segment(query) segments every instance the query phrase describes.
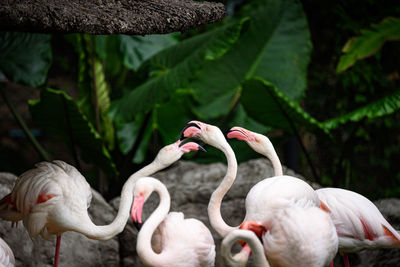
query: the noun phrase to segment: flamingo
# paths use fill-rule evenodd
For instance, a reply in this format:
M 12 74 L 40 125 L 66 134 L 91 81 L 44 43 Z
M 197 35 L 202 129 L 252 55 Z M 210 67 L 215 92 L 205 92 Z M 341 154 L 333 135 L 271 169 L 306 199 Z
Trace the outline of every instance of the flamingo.
M 329 266 L 338 250 L 338 238 L 335 227 L 329 215 L 320 208 L 315 206 L 313 202 L 307 199 L 292 201 L 280 209 L 273 213 L 269 213 L 263 221 L 262 224 L 266 231 L 262 234 L 262 239 L 265 251 L 268 261 L 272 266 L 287 267 L 293 266 L 306 267 L 312 267 Z M 285 198 L 281 201 L 287 201 Z
M 184 219 L 184 214 L 180 212 L 169 212 L 170 208 L 170 196 L 165 185 L 155 178 L 147 177 L 142 177 L 137 182 L 134 191 L 134 201 L 132 206 L 131 215 L 134 222 L 142 224 L 142 209 L 144 204 L 154 190 L 159 196 L 160 201 L 158 206 L 142 226 L 137 237 L 137 253 L 143 263 L 147 266 L 168 267 L 172 266 L 179 267 L 209 267 L 214 266 L 215 256 L 215 245 L 210 231 L 202 222 L 196 219 Z M 157 241 L 161 243 L 155 245 L 160 248 L 159 254 L 153 250 L 151 242 L 152 236 L 157 228 L 160 237 Z
M 11 249 L 5 241 L 1 238 L 0 239 L 0 266 L 3 267 L 14 267 L 15 265 L 15 260 L 14 255 Z
M 265 255 L 263 246 L 258 238 L 253 231 L 245 230 L 241 230 L 237 229 L 230 232 L 223 240 L 221 246 L 221 254 L 223 258 L 226 265 L 230 267 L 242 267 L 246 266 L 249 256 L 252 251 L 255 257 L 253 265 L 256 267 L 270 267 Z M 251 250 L 247 249 L 247 246 L 238 253 L 232 257 L 231 250 L 232 246 L 238 241 L 242 241 L 246 242 L 249 246 Z
M 296 200 L 305 198 L 310 200 L 314 205 L 319 207 L 320 203 L 316 194 L 312 187 L 302 180 L 291 176 L 282 175 L 262 180 L 252 187 L 248 193 L 245 201 L 246 213 L 244 221 L 249 225 L 251 221 L 254 221 L 256 226 L 269 212 L 273 212 L 278 209 L 282 208 L 285 202 L 279 201 L 275 201 L 275 199 L 285 199 Z M 229 232 L 239 228 L 227 225 L 221 215 L 220 207 L 222 199 L 233 183 L 236 177 L 237 168 L 237 164 L 234 152 L 226 140 L 222 132 L 218 127 L 197 121 L 190 121 L 183 129 L 181 135 L 181 140 L 187 138 L 199 138 L 206 143 L 215 147 L 223 152 L 227 159 L 228 164 L 227 173 L 220 184 L 211 196 L 208 208 L 208 213 L 211 226 L 217 231 L 220 236 L 225 237 Z
M 370 200 L 358 193 L 348 190 L 337 188 L 324 188 L 316 190 L 321 201 L 323 209 L 329 213 L 335 225 L 339 239 L 339 252 L 342 256 L 346 267 L 350 266 L 347 254 L 360 251 L 364 249 L 391 248 L 400 248 L 400 235 L 387 221 L 375 205 Z
M 178 141 L 161 149 L 152 163 L 130 176 L 123 186 L 119 208 L 117 216 L 111 224 L 100 226 L 93 224 L 87 212 L 92 196 L 90 186 L 85 179 L 76 168 L 62 161 L 44 162 L 36 164 L 34 169 L 29 170 L 22 174 L 11 192 L 0 201 L 0 218 L 10 221 L 16 225 L 21 219 L 31 238 L 39 236 L 50 241 L 52 234 L 57 236 L 54 266 L 58 266 L 59 253 L 62 233 L 68 231 L 74 231 L 82 234 L 91 239 L 102 240 L 108 240 L 122 232 L 129 217 L 129 212 L 133 198 L 133 190 L 136 180 L 143 175 L 149 175 L 168 166 L 179 159 L 183 154 L 193 150 L 205 150 L 193 142 L 182 145 L 180 139 Z
M 383 247 L 400 247 L 400 236 L 396 230 L 390 225 L 372 202 L 360 194 L 348 190 L 337 188 L 324 188 L 316 190 L 320 203 L 321 208 L 329 213 L 335 225 L 339 239 L 339 252 L 343 257 L 345 266 L 348 267 L 349 263 L 346 253 L 356 252 L 365 249 L 371 249 Z M 272 144 L 266 136 L 250 131 L 240 127 L 232 127 L 228 134 L 228 138 L 235 138 L 246 141 L 252 149 L 270 159 L 273 165 L 275 173 L 282 172 L 282 167 L 274 149 Z

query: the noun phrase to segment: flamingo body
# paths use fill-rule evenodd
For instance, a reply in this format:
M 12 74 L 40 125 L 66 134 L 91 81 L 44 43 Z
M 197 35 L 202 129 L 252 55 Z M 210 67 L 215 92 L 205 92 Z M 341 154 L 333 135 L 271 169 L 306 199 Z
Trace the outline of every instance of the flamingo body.
M 313 203 L 305 199 L 290 204 L 267 216 L 263 223 L 267 231 L 262 237 L 266 255 L 271 266 L 290 267 L 290 266 L 311 267 L 329 266 L 338 250 L 338 239 L 334 225 L 328 214 L 317 207 Z
M 304 181 L 298 178 L 284 175 L 285 176 L 277 176 L 265 179 L 259 182 L 251 188 L 246 197 L 246 212 L 245 221 L 259 221 L 265 218 L 266 214 L 273 212 L 286 206 L 291 202 L 303 199 L 309 199 L 315 206 L 319 206 L 319 200 L 314 190 Z
M 0 238 L 0 266 L 3 267 L 14 267 L 15 265 L 15 260 L 14 255 L 11 249 L 8 245 L 4 240 Z
M 156 191 L 160 197 L 160 202 L 157 208 L 146 221 L 138 234 L 137 241 L 137 252 L 143 263 L 147 266 L 167 267 L 171 266 L 184 267 L 188 266 L 199 267 L 209 267 L 214 266 L 215 256 L 215 245 L 211 234 L 207 227 L 201 222 L 195 219 L 184 219 L 183 213 L 179 212 L 168 212 L 170 208 L 170 196 L 165 186 L 159 180 L 149 177 L 145 177 L 138 180 L 134 191 L 135 199 L 132 208 L 132 217 L 134 222 L 141 222 L 142 206 L 153 191 Z M 156 238 L 151 239 L 156 228 L 158 233 Z M 155 251 L 153 247 L 157 247 L 159 251 Z
M 400 235 L 386 220 L 375 205 L 369 200 L 363 196 L 353 191 L 337 188 L 323 188 L 316 191 L 325 209 L 331 217 L 335 225 L 339 239 L 339 251 L 342 253 L 350 253 L 359 251 L 365 249 L 386 248 L 393 247 L 400 247 Z
M 133 189 L 137 179 L 142 176 L 151 174 L 170 165 L 179 159 L 183 154 L 200 148 L 197 144 L 192 142 L 182 145 L 180 140 L 160 150 L 154 161 L 129 177 L 123 187 L 121 194 L 121 199 L 117 216 L 111 224 L 100 226 L 93 224 L 87 210 L 90 204 L 92 195 L 90 186 L 85 179 L 76 168 L 62 161 L 44 162 L 36 164 L 34 168 L 23 173 L 19 178 L 11 193 L 3 198 L 0 202 L 0 218 L 16 223 L 21 219 L 31 238 L 35 239 L 39 236 L 49 240 L 53 234 L 57 236 L 57 242 L 54 266 L 58 266 L 59 247 L 62 233 L 68 231 L 74 231 L 82 234 L 91 239 L 108 240 L 123 231 L 129 216 L 129 211 L 133 198 Z

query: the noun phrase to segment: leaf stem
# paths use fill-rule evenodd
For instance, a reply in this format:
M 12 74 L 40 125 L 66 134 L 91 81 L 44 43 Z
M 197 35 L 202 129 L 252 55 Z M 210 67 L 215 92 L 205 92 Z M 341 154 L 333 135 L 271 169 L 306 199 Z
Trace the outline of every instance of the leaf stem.
M 51 161 L 51 159 L 48 154 L 45 150 L 39 143 L 36 138 L 35 138 L 22 118 L 17 112 L 14 106 L 13 106 L 4 90 L 3 85 L 4 84 L 0 83 L 0 93 L 2 96 L 4 100 L 10 111 L 20 126 L 22 128 L 28 139 L 34 148 L 44 161 Z
M 71 120 L 69 113 L 68 106 L 66 102 L 66 100 L 64 97 L 62 98 L 63 106 L 66 116 L 67 128 L 67 133 L 69 137 L 71 144 L 71 148 L 74 160 L 77 167 L 79 171 L 82 171 L 76 148 L 75 142 L 72 131 Z
M 287 113 L 273 94 L 271 94 L 271 96 L 277 104 L 282 113 L 289 123 L 291 128 L 292 128 L 294 134 L 299 143 L 302 150 L 305 156 L 312 173 L 314 177 L 314 181 L 320 184 L 321 180 L 316 170 L 309 154 L 305 146 L 302 141 L 301 137 L 294 122 L 293 121 Z

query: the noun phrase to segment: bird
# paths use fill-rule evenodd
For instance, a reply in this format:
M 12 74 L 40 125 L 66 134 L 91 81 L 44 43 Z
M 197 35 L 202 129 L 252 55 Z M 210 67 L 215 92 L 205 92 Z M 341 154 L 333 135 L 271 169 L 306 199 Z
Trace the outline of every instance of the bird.
M 265 179 L 254 185 L 247 194 L 245 202 L 246 213 L 244 221 L 249 225 L 253 220 L 256 225 L 269 213 L 281 208 L 286 203 L 281 201 L 274 201 L 277 199 L 288 199 L 293 200 L 306 198 L 319 207 L 319 201 L 317 196 L 312 187 L 302 180 L 291 176 L 283 175 Z M 223 198 L 235 180 L 237 171 L 237 164 L 235 155 L 232 149 L 226 140 L 222 132 L 218 127 L 198 121 L 190 121 L 181 132 L 181 140 L 188 138 L 199 138 L 206 143 L 217 148 L 225 154 L 228 163 L 227 172 L 217 189 L 212 193 L 208 207 L 208 212 L 210 223 L 214 230 L 223 238 L 231 231 L 239 228 L 239 226 L 233 227 L 226 224 L 221 215 L 221 203 Z
M 267 136 L 257 133 L 253 132 L 241 127 L 235 126 L 230 129 L 227 134 L 227 138 L 232 139 L 234 138 L 240 140 L 245 141 L 252 149 L 258 153 L 267 157 L 271 161 L 273 168 L 275 176 L 279 176 L 283 175 L 282 165 L 276 152 L 273 145 Z
M 264 252 L 264 248 L 261 242 L 254 232 L 247 230 L 242 230 L 238 229 L 232 231 L 226 235 L 221 244 L 221 255 L 225 263 L 229 267 L 245 267 L 248 261 L 251 252 L 254 256 L 253 266 L 258 267 L 268 267 L 270 266 L 267 260 Z M 232 246 L 238 241 L 242 241 L 246 242 L 249 246 L 251 250 L 244 248 L 238 253 L 232 256 L 231 252 Z
M 267 214 L 261 225 L 265 228 L 261 237 L 267 259 L 271 266 L 288 267 L 296 266 L 301 267 L 314 267 L 329 266 L 338 251 L 338 238 L 335 227 L 329 215 L 319 207 L 315 207 L 314 203 L 307 199 L 302 199 L 294 201 L 290 200 L 284 207 L 272 213 Z M 281 201 L 288 201 L 284 199 Z
M 1 238 L 0 239 L 0 266 L 3 267 L 14 267 L 15 265 L 15 258 L 13 253 L 11 249 L 7 243 Z
M 158 206 L 143 224 L 137 236 L 137 242 L 136 249 L 139 257 L 145 266 L 170 267 L 168 266 L 183 267 L 209 267 L 214 266 L 215 258 L 215 244 L 210 231 L 202 222 L 196 219 L 184 219 L 184 214 L 180 212 L 169 212 L 171 199 L 167 189 L 163 183 L 156 179 L 151 177 L 142 177 L 137 182 L 134 191 L 134 199 L 131 211 L 132 220 L 137 223 L 142 223 L 142 213 L 143 205 L 154 190 L 159 195 L 160 201 Z M 155 244 L 160 250 L 154 251 L 152 245 L 152 237 L 156 229 L 160 237 L 155 239 L 161 244 Z
M 366 249 L 391 248 L 400 248 L 400 234 L 387 221 L 375 205 L 369 199 L 358 193 L 349 190 L 338 188 L 321 188 L 316 191 L 322 204 L 322 208 L 330 215 L 335 225 L 339 239 L 339 253 L 343 256 L 343 260 L 346 267 L 350 266 L 347 254 L 357 252 Z
M 90 185 L 76 168 L 58 159 L 52 162 L 40 162 L 32 169 L 27 171 L 20 176 L 11 193 L 5 196 L 0 202 L 0 218 L 10 221 L 14 224 L 21 220 L 33 240 L 39 236 L 50 241 L 53 235 L 57 236 L 54 266 L 58 266 L 59 253 L 62 233 L 68 231 L 74 231 L 82 234 L 91 239 L 102 240 L 109 240 L 123 230 L 128 219 L 133 197 L 133 189 L 136 181 L 140 176 L 149 175 L 168 166 L 179 159 L 183 154 L 193 150 L 201 150 L 197 144 L 192 142 L 184 144 L 179 140 L 161 149 L 152 163 L 130 176 L 122 188 L 120 204 L 117 216 L 111 224 L 99 226 L 92 223 L 87 210 L 90 204 L 92 196 Z
M 321 208 L 329 213 L 335 225 L 339 239 L 339 252 L 343 257 L 345 266 L 348 267 L 349 263 L 347 253 L 356 252 L 365 249 L 372 249 L 382 247 L 400 247 L 399 243 L 400 237 L 397 231 L 390 225 L 372 202 L 360 194 L 352 191 L 338 188 L 322 188 L 315 191 L 319 199 Z M 228 133 L 228 138 L 234 138 L 246 141 L 252 149 L 270 159 L 274 169 L 275 174 L 282 172 L 282 166 L 278 157 L 272 144 L 266 136 L 250 131 L 241 127 L 232 127 Z M 260 231 L 256 226 L 252 226 L 259 232 Z

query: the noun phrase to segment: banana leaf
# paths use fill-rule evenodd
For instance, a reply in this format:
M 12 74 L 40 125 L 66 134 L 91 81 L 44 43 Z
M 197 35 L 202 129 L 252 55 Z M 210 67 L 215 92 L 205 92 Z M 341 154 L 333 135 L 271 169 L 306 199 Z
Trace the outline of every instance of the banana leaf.
M 41 90 L 40 100 L 29 100 L 30 111 L 33 118 L 37 125 L 65 142 L 71 150 L 74 145 L 78 147 L 83 159 L 88 162 L 94 163 L 98 167 L 105 171 L 109 177 L 114 177 L 117 173 L 116 167 L 111 158 L 110 154 L 105 146 L 101 137 L 87 118 L 82 112 L 75 101 L 64 92 L 48 88 Z
M 249 116 L 264 125 L 285 130 L 286 131 L 293 134 L 301 127 L 305 127 L 311 130 L 319 130 L 329 135 L 329 130 L 322 124 L 308 114 L 295 102 L 290 100 L 279 90 L 272 84 L 260 78 L 252 78 L 247 80 L 243 84 L 243 89 L 241 98 L 241 102 L 245 110 Z
M 195 98 L 203 107 L 197 110 L 203 117 L 213 118 L 226 114 L 230 109 L 235 92 L 240 91 L 241 84 L 245 79 L 256 76 L 275 85 L 281 91 L 292 101 L 298 101 L 303 96 L 306 85 L 306 72 L 312 46 L 306 18 L 301 5 L 299 1 L 291 0 L 253 0 L 243 7 L 240 15 L 249 17 L 251 21 L 248 29 L 225 55 L 214 62 L 207 62 L 190 85 L 195 94 Z M 220 106 L 219 113 L 215 112 L 212 106 Z M 212 113 L 206 113 L 210 109 Z
M 330 129 L 336 129 L 341 125 L 350 122 L 356 122 L 361 120 L 365 118 L 370 118 L 370 119 L 387 115 L 394 113 L 400 109 L 400 89 L 391 94 L 370 104 L 366 105 L 340 117 L 331 119 L 323 123 L 323 127 Z
M 230 48 L 238 39 L 243 29 L 248 22 L 248 19 L 243 19 L 238 22 L 226 24 L 213 30 L 181 42 L 157 54 L 145 63 L 142 68 L 153 74 L 147 81 L 131 91 L 118 100 L 113 101 L 109 112 L 114 120 L 130 121 L 134 118 L 136 114 L 146 112 L 150 110 L 157 104 L 166 103 L 176 90 L 186 88 L 190 80 L 195 74 L 198 69 L 207 61 L 213 61 L 227 52 Z

